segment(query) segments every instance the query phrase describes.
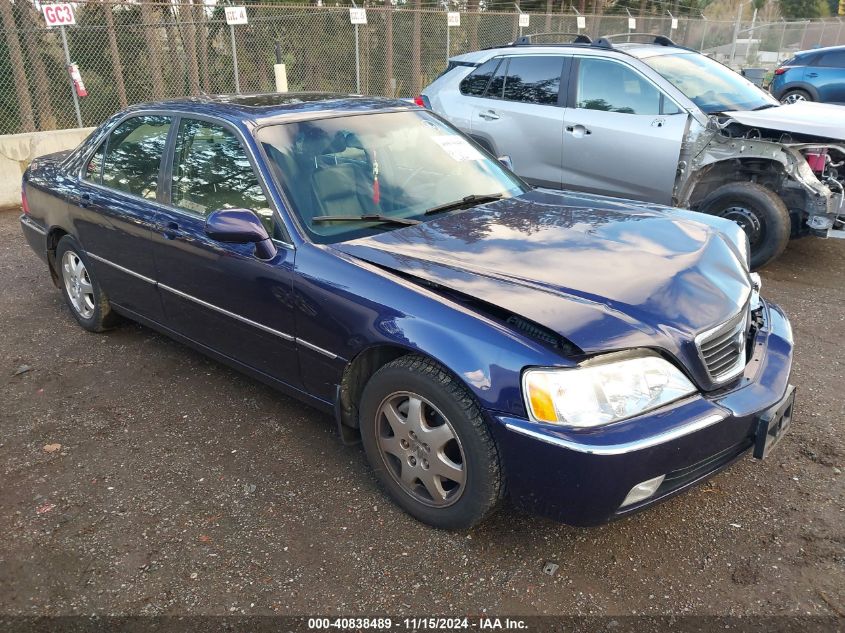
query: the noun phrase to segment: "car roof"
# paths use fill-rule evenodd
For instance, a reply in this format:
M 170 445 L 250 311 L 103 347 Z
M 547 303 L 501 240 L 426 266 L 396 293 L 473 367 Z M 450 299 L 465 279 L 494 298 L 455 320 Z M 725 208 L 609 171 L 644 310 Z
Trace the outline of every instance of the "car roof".
M 272 120 L 291 121 L 315 118 L 325 114 L 330 116 L 400 109 L 417 109 L 416 105 L 399 99 L 321 92 L 294 92 L 288 93 L 236 94 L 208 95 L 135 104 L 125 112 L 153 109 L 216 116 L 232 121 L 243 121 L 262 123 Z
M 801 50 L 796 52 L 794 56 L 801 56 L 813 54 L 830 51 L 838 51 L 845 50 L 845 46 L 839 45 L 841 46 L 832 46 Z
M 570 52 L 574 50 L 585 51 L 600 55 L 610 52 L 619 52 L 639 58 L 645 58 L 659 55 L 678 54 L 701 54 L 695 51 L 679 46 L 669 46 L 651 43 L 633 42 L 614 42 L 612 48 L 575 42 L 559 44 L 535 44 L 528 46 L 520 46 L 506 45 L 481 50 L 452 57 L 453 60 L 471 63 L 480 63 L 492 57 L 503 54 L 514 55 L 533 55 L 558 54 Z

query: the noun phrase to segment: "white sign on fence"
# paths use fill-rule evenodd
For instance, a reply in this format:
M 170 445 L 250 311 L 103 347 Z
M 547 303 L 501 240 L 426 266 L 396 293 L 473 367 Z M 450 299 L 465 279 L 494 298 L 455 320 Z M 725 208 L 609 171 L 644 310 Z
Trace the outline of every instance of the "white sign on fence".
M 586 28 L 586 17 L 584 16 L 577 16 L 576 20 L 578 29 L 582 29 Z
M 351 24 L 355 25 L 358 24 L 367 24 L 366 10 L 362 8 L 350 8 L 349 11 Z
M 530 23 L 530 15 L 526 13 L 520 13 L 519 16 L 518 27 L 528 27 Z
M 76 23 L 72 5 L 70 4 L 60 3 L 62 4 L 46 4 L 42 5 L 43 14 L 48 27 L 73 25 Z
M 674 30 L 678 29 L 679 23 L 678 18 L 672 18 L 671 23 L 671 29 Z
M 636 19 L 634 18 L 629 18 L 628 21 L 628 26 L 629 30 L 635 30 L 636 28 Z
M 447 27 L 456 27 L 460 26 L 460 12 L 447 12 Z
M 225 6 L 225 13 L 226 23 L 229 25 L 243 25 L 248 23 L 246 7 L 244 6 Z

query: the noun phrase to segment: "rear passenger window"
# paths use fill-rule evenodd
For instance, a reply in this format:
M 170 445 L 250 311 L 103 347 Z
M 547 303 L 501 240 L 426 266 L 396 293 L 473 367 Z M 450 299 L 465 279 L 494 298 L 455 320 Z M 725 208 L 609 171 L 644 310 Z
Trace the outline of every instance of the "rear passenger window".
M 149 199 L 155 199 L 160 165 L 171 121 L 171 117 L 151 115 L 129 118 L 115 128 L 108 140 L 103 168 L 102 183 L 108 187 Z
M 82 177 L 86 180 L 97 183 L 101 183 L 101 176 L 106 143 L 104 141 L 94 153 L 89 160 L 83 171 Z
M 824 53 L 821 55 L 816 64 L 818 66 L 826 67 L 845 68 L 845 50 L 839 51 L 832 51 Z
M 510 58 L 504 88 L 503 98 L 507 100 L 538 104 L 552 105 L 557 104 L 564 58 L 560 56 L 516 56 Z
M 223 126 L 209 122 L 191 119 L 183 119 L 180 124 L 175 151 L 171 192 L 171 202 L 174 206 L 204 216 L 223 208 L 243 208 L 252 210 L 262 219 L 270 235 L 274 235 L 273 213 L 244 150 L 236 136 Z
M 465 95 L 476 96 L 482 96 L 487 88 L 487 86 L 499 63 L 500 58 L 495 58 L 486 62 L 480 66 L 460 82 L 460 92 Z
M 662 94 L 656 87 L 632 69 L 618 62 L 596 58 L 580 58 L 577 85 L 577 108 L 629 114 L 656 115 L 661 113 Z

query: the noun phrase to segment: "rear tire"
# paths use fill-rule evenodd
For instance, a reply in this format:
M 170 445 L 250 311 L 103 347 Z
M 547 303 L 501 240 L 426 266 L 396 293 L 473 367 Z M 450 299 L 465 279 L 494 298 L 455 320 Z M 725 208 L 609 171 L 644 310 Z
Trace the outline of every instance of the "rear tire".
M 792 89 L 794 90 L 789 90 L 781 97 L 780 102 L 783 104 L 789 104 L 804 101 L 815 101 L 807 91 L 799 89 Z
M 56 246 L 55 265 L 58 273 L 61 292 L 76 321 L 85 329 L 92 332 L 103 332 L 117 323 L 118 317 L 112 310 L 107 297 L 92 272 L 89 258 L 75 239 L 69 235 L 64 235 Z
M 375 373 L 364 388 L 359 409 L 362 443 L 369 462 L 380 483 L 398 505 L 417 519 L 434 527 L 446 529 L 466 529 L 477 525 L 494 511 L 504 496 L 504 481 L 497 448 L 476 401 L 466 387 L 435 362 L 418 355 L 408 355 L 390 362 Z
M 748 182 L 734 182 L 722 186 L 710 193 L 699 206 L 699 210 L 706 213 L 731 219 L 741 226 L 748 236 L 751 252 L 751 268 L 756 269 L 764 266 L 784 252 L 789 240 L 791 231 L 791 222 L 788 210 L 780 197 L 775 193 L 759 184 Z

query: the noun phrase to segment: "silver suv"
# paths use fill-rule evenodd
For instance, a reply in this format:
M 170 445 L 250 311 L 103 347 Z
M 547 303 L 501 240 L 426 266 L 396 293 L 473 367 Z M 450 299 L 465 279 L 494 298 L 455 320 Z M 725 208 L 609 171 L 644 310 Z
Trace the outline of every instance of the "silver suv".
M 515 172 L 536 186 L 579 190 L 700 210 L 736 220 L 748 234 L 754 268 L 764 265 L 783 251 L 791 235 L 810 234 L 843 236 L 841 215 L 845 174 L 845 107 L 811 103 L 780 105 L 776 99 L 725 66 L 697 52 L 674 45 L 668 38 L 650 35 L 648 43 L 613 43 L 614 36 L 592 41 L 582 34 L 568 44 L 537 44 L 536 36 L 521 38 L 511 45 L 461 55 L 450 59 L 446 71 L 422 92 L 421 102 L 442 115 L 492 153 L 507 158 Z

